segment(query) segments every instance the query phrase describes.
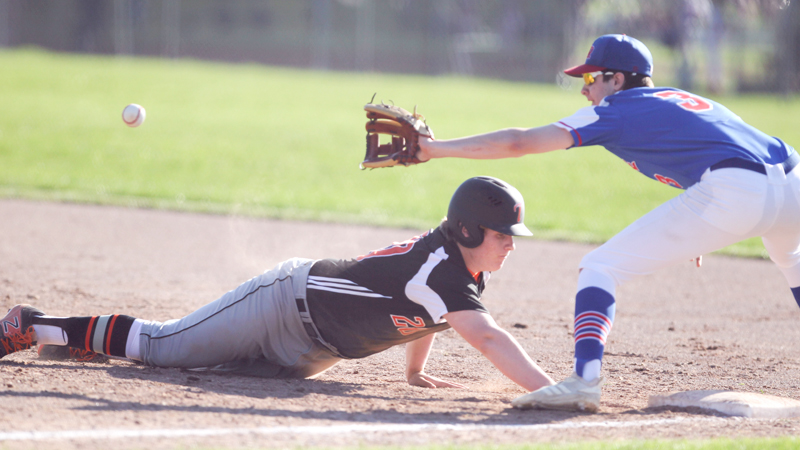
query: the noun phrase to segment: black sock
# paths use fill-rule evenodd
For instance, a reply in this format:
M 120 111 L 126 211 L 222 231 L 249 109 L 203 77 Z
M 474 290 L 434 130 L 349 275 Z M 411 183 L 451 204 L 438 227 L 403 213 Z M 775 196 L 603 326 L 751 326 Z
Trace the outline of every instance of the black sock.
M 128 334 L 135 318 L 130 316 L 122 315 L 105 315 L 106 316 L 70 317 L 66 318 L 42 316 L 33 318 L 32 323 L 37 324 L 55 326 L 61 328 L 66 332 L 68 341 L 66 345 L 70 347 L 83 349 L 112 356 L 127 357 L 125 352 Z

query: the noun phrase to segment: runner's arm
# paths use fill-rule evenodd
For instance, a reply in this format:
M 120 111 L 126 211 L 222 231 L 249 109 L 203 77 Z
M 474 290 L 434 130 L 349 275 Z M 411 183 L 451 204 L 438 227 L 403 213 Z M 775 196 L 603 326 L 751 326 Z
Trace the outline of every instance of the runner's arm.
M 528 355 L 514 338 L 507 332 L 499 327 L 489 314 L 470 310 L 446 313 L 444 317 L 452 327 L 457 332 L 471 345 L 478 350 L 485 356 L 507 377 L 528 391 L 532 391 L 555 383 Z
M 406 375 L 409 385 L 431 388 L 466 388 L 463 385 L 456 383 L 443 380 L 425 373 L 424 368 L 428 358 L 435 336 L 435 332 L 424 337 L 407 343 L 406 346 Z

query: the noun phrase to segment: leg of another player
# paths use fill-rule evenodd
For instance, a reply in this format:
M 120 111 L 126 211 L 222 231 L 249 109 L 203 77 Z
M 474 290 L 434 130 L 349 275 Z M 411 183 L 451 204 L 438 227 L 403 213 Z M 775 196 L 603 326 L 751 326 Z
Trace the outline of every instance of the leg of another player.
M 593 411 L 599 410 L 602 378 L 599 377 L 606 339 L 614 320 L 615 310 L 615 288 L 633 278 L 652 273 L 662 268 L 689 260 L 699 254 L 707 253 L 748 237 L 747 231 L 741 234 L 724 231 L 706 221 L 696 211 L 706 212 L 713 207 L 707 199 L 715 198 L 693 188 L 660 206 L 636 221 L 607 242 L 584 257 L 581 263 L 575 311 L 575 373 L 556 385 L 545 387 L 515 399 L 511 405 L 520 408 L 539 408 Z M 759 203 L 753 200 L 755 207 L 746 206 L 732 213 L 735 219 L 743 215 L 752 215 Z M 749 219 L 758 223 L 761 216 Z
M 578 283 L 578 291 L 576 295 L 574 329 L 575 353 L 575 373 L 587 381 L 593 381 L 600 376 L 601 364 L 607 336 L 611 329 L 615 314 L 615 284 L 613 279 L 590 269 L 585 269 L 580 272 Z
M 798 224 L 800 220 L 800 167 L 796 169 L 786 176 L 788 183 L 782 186 L 783 190 L 784 205 L 771 228 L 762 237 L 762 241 L 771 259 L 780 269 L 787 281 L 796 302 L 800 307 L 800 228 Z
M 615 312 L 615 282 L 611 277 L 590 269 L 582 269 L 579 276 L 578 289 L 576 296 L 574 337 L 575 341 L 575 371 L 570 377 L 556 385 L 545 387 L 512 400 L 512 406 L 523 409 L 541 407 L 553 409 L 580 410 L 594 412 L 599 409 L 602 381 L 600 374 L 606 339 L 613 323 Z
M 770 237 L 763 237 L 762 240 L 772 260 L 779 268 L 787 280 L 794 298 L 800 307 L 800 261 L 800 247 L 795 247 L 792 239 L 781 239 L 773 235 Z M 800 240 L 800 236 L 796 236 L 796 240 Z
M 606 243 L 585 256 L 581 262 L 576 299 L 574 331 L 575 347 L 575 373 L 588 382 L 599 378 L 604 348 L 615 317 L 615 288 L 636 277 L 651 274 L 663 268 L 692 259 L 690 255 L 707 253 L 748 237 L 725 232 L 711 225 L 685 208 L 681 198 L 675 198 L 639 219 Z

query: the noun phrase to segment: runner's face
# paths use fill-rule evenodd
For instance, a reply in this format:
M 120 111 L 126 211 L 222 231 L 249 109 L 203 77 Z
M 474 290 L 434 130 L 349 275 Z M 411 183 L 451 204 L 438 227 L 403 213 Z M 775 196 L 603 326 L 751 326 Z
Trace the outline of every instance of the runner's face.
M 476 273 L 485 271 L 492 272 L 499 270 L 503 265 L 510 252 L 516 248 L 512 236 L 497 232 L 485 228 L 483 244 L 475 248 L 469 249 L 462 247 L 461 248 L 467 267 L 471 272 Z

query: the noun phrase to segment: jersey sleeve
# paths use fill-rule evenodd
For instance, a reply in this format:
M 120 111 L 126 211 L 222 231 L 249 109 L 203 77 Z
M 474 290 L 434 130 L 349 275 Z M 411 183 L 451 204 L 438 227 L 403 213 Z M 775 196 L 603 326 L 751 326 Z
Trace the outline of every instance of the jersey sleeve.
M 573 147 L 577 147 L 595 145 L 604 145 L 615 142 L 620 136 L 622 132 L 624 124 L 619 115 L 613 108 L 606 105 L 590 106 L 579 109 L 576 113 L 552 124 L 567 131 L 572 135 L 574 142 Z
M 487 313 L 489 312 L 480 300 L 481 294 L 476 284 L 468 285 L 464 285 L 462 284 L 457 286 L 451 286 L 451 291 L 454 294 L 452 298 L 448 298 L 445 302 L 446 310 L 443 315 L 450 312 L 469 310 Z
M 437 308 L 427 308 L 436 323 L 446 322 L 442 317 L 449 312 L 472 310 L 489 313 L 480 300 L 483 283 L 478 284 L 466 276 L 453 270 L 453 266 L 449 264 L 441 264 L 432 271 L 427 283 L 431 293 L 435 294 L 436 298 L 435 304 Z

